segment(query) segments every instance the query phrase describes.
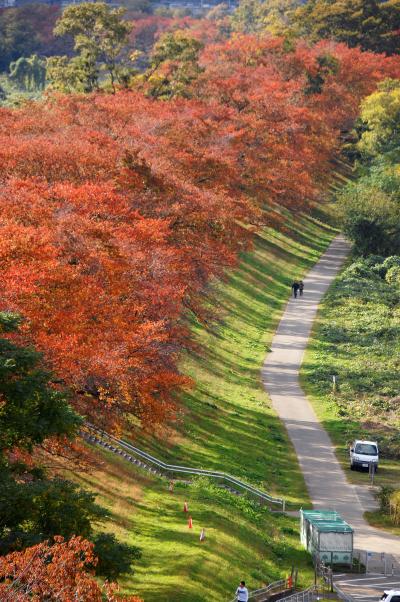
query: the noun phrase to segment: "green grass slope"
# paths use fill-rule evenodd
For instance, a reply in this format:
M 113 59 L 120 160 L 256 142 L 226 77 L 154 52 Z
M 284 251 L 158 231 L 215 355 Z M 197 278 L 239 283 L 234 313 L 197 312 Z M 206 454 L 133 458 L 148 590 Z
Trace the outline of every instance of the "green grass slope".
M 130 433 L 136 444 L 167 461 L 198 467 L 222 470 L 250 482 L 299 505 L 308 501 L 304 482 L 286 432 L 272 410 L 260 379 L 260 369 L 280 316 L 288 299 L 292 279 L 303 275 L 317 260 L 335 234 L 331 227 L 309 217 L 288 218 L 286 231 L 280 234 L 269 228 L 256 237 L 254 250 L 242 256 L 240 264 L 214 292 L 213 312 L 217 318 L 207 328 L 197 322 L 193 323 L 193 335 L 197 343 L 196 351 L 183 357 L 182 370 L 193 378 L 196 385 L 181 401 L 183 412 L 179 424 L 162 439 L 138 437 L 138 433 Z M 145 601 L 218 602 L 232 599 L 238 580 L 245 578 L 252 589 L 288 573 L 293 564 L 300 567 L 303 583 L 308 584 L 312 578 L 309 558 L 300 547 L 296 520 L 279 516 L 201 481 L 194 486 L 177 485 L 171 494 L 165 482 L 142 474 L 118 458 L 104 452 L 98 452 L 104 463 L 91 474 L 82 474 L 78 477 L 84 485 L 98 494 L 98 501 L 110 510 L 110 519 L 105 526 L 123 540 L 141 546 L 144 554 L 134 573 L 121 580 L 122 591 L 141 594 Z M 195 527 L 190 531 L 182 509 L 186 499 Z M 199 533 L 204 526 L 208 537 L 200 544 Z
M 254 250 L 243 255 L 240 265 L 215 291 L 213 313 L 217 319 L 206 329 L 202 324 L 194 323 L 192 329 L 199 351 L 187 355 L 182 362 L 182 372 L 191 376 L 197 386 L 183 397 L 182 403 L 185 413 L 175 432 L 166 440 L 146 439 L 141 441 L 145 449 L 166 460 L 200 468 L 222 470 L 295 503 L 303 503 L 306 499 L 304 482 L 298 467 L 297 460 L 286 433 L 272 409 L 261 382 L 260 370 L 279 320 L 288 298 L 293 278 L 302 276 L 317 260 L 335 234 L 331 227 L 307 217 L 294 219 L 287 218 L 285 234 L 268 229 L 256 237 Z

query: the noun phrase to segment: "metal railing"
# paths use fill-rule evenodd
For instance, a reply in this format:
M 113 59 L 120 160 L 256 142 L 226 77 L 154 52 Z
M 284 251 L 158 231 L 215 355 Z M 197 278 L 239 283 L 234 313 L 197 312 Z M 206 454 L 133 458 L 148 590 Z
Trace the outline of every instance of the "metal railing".
M 279 602 L 313 602 L 314 598 L 318 595 L 318 585 L 313 585 L 304 591 L 296 592 L 286 597 L 280 598 Z
M 89 423 L 85 423 L 85 430 L 81 430 L 81 435 L 90 442 L 104 445 L 103 439 L 113 442 L 120 450 L 125 450 L 129 454 L 124 454 L 128 460 L 134 456 L 136 459 L 141 458 L 136 463 L 140 466 L 143 459 L 145 467 L 149 465 L 156 468 L 171 479 L 176 475 L 188 475 L 205 476 L 218 481 L 224 483 L 237 492 L 244 492 L 253 496 L 262 503 L 281 506 L 283 513 L 285 510 L 285 500 L 281 498 L 277 498 L 246 483 L 228 474 L 222 472 L 192 468 L 184 466 L 168 464 L 134 446 L 126 441 L 117 438 Z M 114 449 L 112 445 L 105 445 L 113 451 L 119 451 Z
M 261 602 L 261 600 L 264 600 L 269 597 L 287 589 L 288 589 L 288 579 L 281 579 L 281 580 L 274 582 L 270 584 L 264 588 L 259 589 L 249 592 L 249 602 Z M 230 602 L 236 602 L 237 598 L 236 597 Z

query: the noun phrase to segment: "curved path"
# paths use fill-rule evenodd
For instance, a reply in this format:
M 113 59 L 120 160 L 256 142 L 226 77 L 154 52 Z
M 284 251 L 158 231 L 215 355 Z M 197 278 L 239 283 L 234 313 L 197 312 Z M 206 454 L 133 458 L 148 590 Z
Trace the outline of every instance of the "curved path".
M 337 510 L 341 515 L 355 530 L 354 548 L 377 552 L 385 552 L 400 555 L 400 538 L 373 528 L 367 524 L 363 517 L 364 511 L 374 507 L 375 503 L 373 497 L 367 488 L 357 487 L 347 482 L 344 472 L 335 455 L 332 442 L 317 418 L 311 405 L 300 387 L 298 377 L 313 322 L 321 299 L 337 273 L 349 251 L 349 246 L 342 236 L 338 236 L 305 279 L 304 298 L 290 299 L 273 340 L 271 350 L 266 359 L 262 372 L 263 383 L 272 401 L 273 407 L 285 425 L 295 448 L 298 458 L 314 508 Z

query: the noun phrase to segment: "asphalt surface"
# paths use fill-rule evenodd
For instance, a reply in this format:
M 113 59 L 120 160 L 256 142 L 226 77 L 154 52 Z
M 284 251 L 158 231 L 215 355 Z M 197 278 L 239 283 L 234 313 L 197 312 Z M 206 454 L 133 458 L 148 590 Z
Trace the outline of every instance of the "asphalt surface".
M 385 576 L 377 574 L 373 575 L 367 575 L 345 574 L 336 576 L 334 580 L 335 586 L 339 589 L 339 593 L 345 595 L 342 597 L 348 597 L 357 602 L 378 602 L 384 591 L 393 589 L 400 590 L 400 576 Z
M 328 249 L 304 280 L 305 286 L 304 297 L 290 300 L 272 342 L 271 351 L 267 356 L 262 372 L 263 383 L 272 401 L 273 407 L 285 425 L 295 448 L 314 509 L 335 509 L 355 530 L 354 546 L 359 549 L 400 555 L 400 538 L 370 527 L 363 517 L 364 511 L 374 508 L 376 503 L 368 488 L 355 487 L 346 480 L 345 474 L 334 453 L 334 448 L 328 435 L 318 420 L 312 407 L 300 387 L 298 377 L 313 322 L 315 318 L 319 303 L 341 266 L 349 251 L 349 244 L 340 236 L 333 241 Z

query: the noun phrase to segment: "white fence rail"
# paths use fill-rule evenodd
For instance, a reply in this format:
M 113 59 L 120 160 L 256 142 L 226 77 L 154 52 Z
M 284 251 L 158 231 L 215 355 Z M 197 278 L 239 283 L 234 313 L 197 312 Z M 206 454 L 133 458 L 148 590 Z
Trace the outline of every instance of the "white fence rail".
M 184 466 L 168 464 L 151 455 L 123 440 L 115 437 L 89 423 L 85 423 L 85 427 L 80 433 L 83 438 L 89 442 L 100 445 L 118 453 L 130 461 L 145 468 L 155 469 L 152 471 L 171 478 L 177 475 L 194 475 L 205 476 L 218 481 L 239 493 L 246 493 L 252 495 L 261 503 L 280 506 L 283 512 L 285 511 L 285 500 L 281 498 L 277 498 L 246 483 L 228 474 L 221 472 L 193 468 Z
M 274 582 L 263 588 L 249 592 L 249 602 L 255 602 L 265 600 L 269 597 L 274 595 L 280 592 L 287 591 L 288 587 L 287 579 L 281 579 L 281 580 Z M 237 598 L 236 597 L 230 602 L 236 602 Z

